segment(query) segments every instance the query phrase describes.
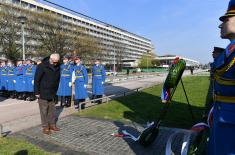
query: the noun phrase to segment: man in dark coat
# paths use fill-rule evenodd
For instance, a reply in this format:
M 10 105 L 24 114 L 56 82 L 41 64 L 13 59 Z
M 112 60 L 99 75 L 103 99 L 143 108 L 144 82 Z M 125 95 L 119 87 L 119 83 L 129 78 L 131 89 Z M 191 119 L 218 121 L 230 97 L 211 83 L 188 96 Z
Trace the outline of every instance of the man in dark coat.
M 56 93 L 59 85 L 60 75 L 60 69 L 59 62 L 60 58 L 59 54 L 55 53 L 50 55 L 50 57 L 44 59 L 41 64 L 39 64 L 36 70 L 34 81 L 34 87 L 35 95 L 38 99 L 42 124 L 44 134 L 50 134 L 52 129 L 53 132 L 54 131 L 59 131 L 59 128 L 56 127 L 55 116 L 55 111 Z

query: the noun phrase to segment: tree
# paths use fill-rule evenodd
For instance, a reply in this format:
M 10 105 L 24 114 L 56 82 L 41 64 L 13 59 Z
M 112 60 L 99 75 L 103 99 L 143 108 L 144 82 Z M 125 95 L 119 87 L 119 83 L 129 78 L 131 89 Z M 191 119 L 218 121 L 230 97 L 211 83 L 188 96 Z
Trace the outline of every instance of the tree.
M 113 46 L 114 50 L 115 58 L 116 66 L 116 70 L 119 71 L 122 69 L 122 61 L 125 56 L 125 44 L 118 42 L 114 42 Z
M 154 58 L 153 56 L 154 55 L 150 53 L 146 53 L 146 54 L 141 57 L 143 58 L 141 58 L 139 63 L 138 66 L 138 67 L 143 68 L 149 68 L 153 67 L 153 66 L 152 62 Z
M 73 47 L 75 52 L 80 55 L 83 59 L 83 61 L 87 64 L 92 64 L 92 59 L 98 55 L 101 51 L 100 47 L 99 46 L 99 41 L 95 38 L 85 33 L 84 31 L 80 30 L 81 35 L 76 36 L 74 39 L 74 45 Z
M 38 31 L 34 30 L 37 31 L 38 41 L 40 44 L 37 54 L 37 55 L 44 56 L 48 55 L 55 52 L 60 54 L 61 55 L 65 55 L 66 53 L 70 53 L 79 54 L 79 55 L 84 58 L 82 59 L 88 63 L 90 63 L 90 61 L 93 57 L 96 52 L 99 52 L 98 43 L 98 42 L 95 38 L 91 36 L 83 29 L 77 25 L 71 24 L 65 21 L 62 17 L 58 17 L 49 13 L 41 13 L 36 15 L 35 19 L 38 19 L 34 21 L 39 27 L 37 27 Z
M 11 11 L 13 10 L 7 10 L 3 7 L 0 13 L 0 46 L 2 51 L 1 54 L 7 58 L 5 59 L 9 59 L 15 61 L 19 58 L 21 57 L 21 54 L 20 52 L 21 46 L 16 42 L 20 40 L 20 35 L 18 35 L 20 30 L 20 26 L 19 23 L 16 23 L 17 19 L 17 18 L 13 12 Z
M 156 59 L 153 59 L 151 62 L 153 66 L 158 67 L 156 66 L 160 66 L 160 61 Z
M 34 14 L 33 20 L 34 26 L 34 30 L 36 33 L 36 37 L 39 45 L 38 48 L 37 56 L 44 56 L 48 55 L 52 53 L 58 53 L 62 55 L 64 55 L 68 49 L 69 42 L 71 41 L 71 36 L 70 38 L 71 33 L 66 29 L 66 25 L 63 19 L 49 13 L 36 13 L 38 14 Z

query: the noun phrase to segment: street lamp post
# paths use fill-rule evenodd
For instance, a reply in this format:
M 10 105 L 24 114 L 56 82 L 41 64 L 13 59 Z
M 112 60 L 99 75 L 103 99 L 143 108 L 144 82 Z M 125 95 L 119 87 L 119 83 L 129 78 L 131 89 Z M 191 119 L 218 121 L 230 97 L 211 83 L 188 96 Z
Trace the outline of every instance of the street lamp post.
M 114 75 L 116 70 L 115 59 L 115 48 L 114 51 L 114 66 L 113 71 L 114 69 Z
M 24 32 L 25 34 L 24 30 L 24 26 L 27 19 L 25 16 L 19 16 L 18 18 L 21 24 L 22 34 L 22 46 L 23 56 L 23 60 L 25 60 L 25 36 Z
M 148 72 L 148 55 L 149 51 L 147 51 L 147 74 Z

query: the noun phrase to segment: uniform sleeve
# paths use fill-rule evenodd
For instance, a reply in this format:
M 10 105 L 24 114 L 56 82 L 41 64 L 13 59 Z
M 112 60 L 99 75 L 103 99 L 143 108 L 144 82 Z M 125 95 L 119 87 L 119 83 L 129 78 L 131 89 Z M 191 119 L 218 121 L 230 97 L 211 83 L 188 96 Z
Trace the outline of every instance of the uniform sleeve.
M 102 81 L 105 82 L 106 77 L 106 73 L 104 67 L 102 67 Z
M 87 70 L 84 66 L 83 69 L 83 73 L 86 86 L 88 83 L 88 77 Z
M 34 79 L 34 89 L 35 95 L 41 94 L 40 93 L 40 87 L 41 79 L 43 75 L 44 71 L 43 73 L 43 68 L 42 64 L 41 64 L 37 66 Z

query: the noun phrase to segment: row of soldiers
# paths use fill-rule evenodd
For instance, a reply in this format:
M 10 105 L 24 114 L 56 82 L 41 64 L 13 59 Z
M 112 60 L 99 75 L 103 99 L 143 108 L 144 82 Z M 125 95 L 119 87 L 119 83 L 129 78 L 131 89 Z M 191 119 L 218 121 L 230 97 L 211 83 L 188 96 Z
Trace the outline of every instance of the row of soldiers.
M 4 97 L 8 97 L 26 100 L 31 101 L 35 100 L 36 98 L 34 94 L 34 78 L 37 66 L 32 60 L 28 60 L 24 61 L 21 60 L 17 61 L 15 66 L 11 61 L 6 61 L 2 60 L 0 68 L 0 89 L 1 93 Z M 63 58 L 63 62 L 60 67 L 60 80 L 59 87 L 57 93 L 58 98 L 61 102 L 61 106 L 65 106 L 67 107 L 71 106 L 72 94 L 72 86 L 74 83 L 75 92 L 74 101 L 76 107 L 79 107 L 79 103 L 84 102 L 88 97 L 87 89 L 88 81 L 88 77 L 87 68 L 81 64 L 81 58 L 78 56 L 72 57 L 66 54 Z M 100 60 L 96 59 L 92 68 L 92 98 L 102 98 L 104 91 L 104 84 L 106 76 L 104 67 L 100 64 Z M 98 100 L 98 103 L 101 103 L 101 100 Z M 40 62 L 36 63 L 40 65 Z
M 78 55 L 73 58 L 74 62 L 71 65 L 70 56 L 66 55 L 63 58 L 63 63 L 60 68 L 61 72 L 59 87 L 57 93 L 57 95 L 60 99 L 62 107 L 63 106 L 67 106 L 68 108 L 71 104 L 72 90 L 72 84 L 74 83 L 75 92 L 74 101 L 75 107 L 79 107 L 79 103 L 84 102 L 88 96 L 87 89 L 88 81 L 88 77 L 87 70 L 85 66 L 81 64 L 81 59 Z M 104 67 L 100 64 L 100 60 L 96 59 L 92 68 L 92 98 L 102 98 L 102 97 L 104 93 L 104 83 L 105 81 L 106 75 Z M 101 100 L 98 100 L 98 103 L 101 103 Z M 84 105 L 82 105 L 82 108 L 84 108 Z
M 12 61 L 8 60 L 8 61 L 3 60 L 1 61 L 0 72 L 0 87 L 1 95 L 5 97 L 17 98 L 18 99 L 31 100 L 29 101 L 35 100 L 33 83 L 34 85 L 34 76 L 36 68 L 36 66 L 32 60 L 22 61 L 23 60 L 18 60 L 15 66 Z

